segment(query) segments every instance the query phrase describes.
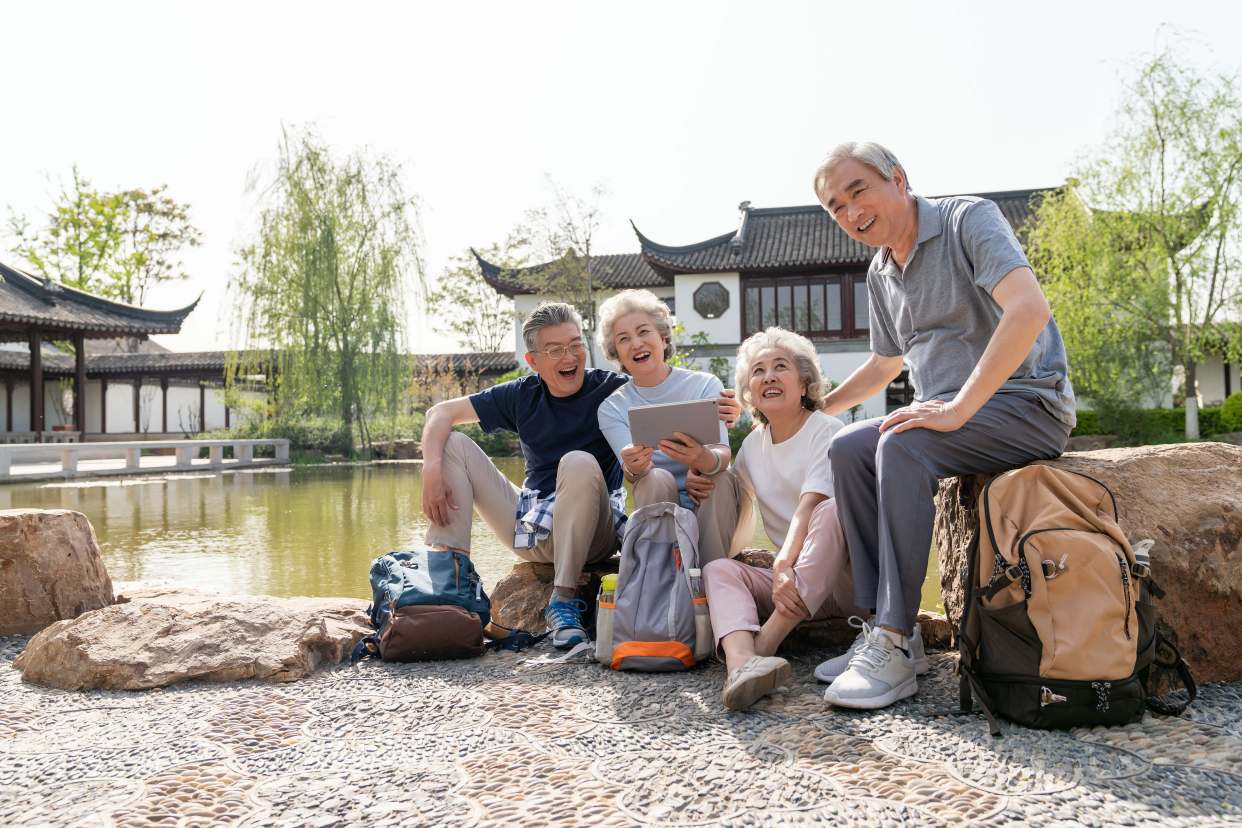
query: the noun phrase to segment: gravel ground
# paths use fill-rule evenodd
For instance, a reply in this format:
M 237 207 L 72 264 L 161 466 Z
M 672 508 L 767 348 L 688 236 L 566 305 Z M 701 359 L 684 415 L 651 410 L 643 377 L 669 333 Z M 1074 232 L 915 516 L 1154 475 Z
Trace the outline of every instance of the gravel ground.
M 1242 825 L 1242 684 L 1207 685 L 1190 711 L 1180 718 L 1149 717 L 1133 727 L 1050 732 L 1008 728 L 1003 739 L 991 739 L 981 717 L 945 715 L 957 706 L 952 656 L 938 655 L 916 698 L 871 715 L 831 710 L 821 701 L 809 658 L 795 660 L 795 684 L 746 713 L 728 714 L 717 701 L 724 671 L 718 664 L 682 674 L 617 674 L 594 664 L 547 664 L 547 652 L 492 655 L 473 661 L 396 666 L 374 662 L 327 671 L 295 684 L 190 684 L 149 692 L 59 692 L 26 685 L 9 665 L 25 639 L 0 637 L 0 825 L 547 825 L 900 825 L 1171 826 Z

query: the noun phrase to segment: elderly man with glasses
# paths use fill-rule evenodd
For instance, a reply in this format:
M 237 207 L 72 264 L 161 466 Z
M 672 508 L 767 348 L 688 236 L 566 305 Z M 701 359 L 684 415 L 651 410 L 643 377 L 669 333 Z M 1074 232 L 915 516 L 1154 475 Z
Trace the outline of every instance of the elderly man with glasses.
M 621 466 L 598 425 L 597 408 L 627 377 L 610 371 L 585 368 L 586 351 L 580 315 L 567 303 L 547 303 L 539 306 L 524 323 L 525 360 L 535 373 L 473 394 L 437 403 L 428 411 L 422 436 L 423 466 L 423 511 L 431 523 L 424 539 L 430 547 L 470 552 L 472 513 L 475 509 L 506 546 L 524 560 L 554 564 L 554 589 L 545 615 L 555 646 L 564 650 L 588 638 L 581 619 L 586 605 L 575 596 L 583 566 L 610 558 L 619 548 L 619 534 L 624 521 L 625 491 Z M 527 468 L 522 489 L 512 484 L 473 441 L 451 427 L 477 421 L 487 433 L 505 429 L 518 435 Z

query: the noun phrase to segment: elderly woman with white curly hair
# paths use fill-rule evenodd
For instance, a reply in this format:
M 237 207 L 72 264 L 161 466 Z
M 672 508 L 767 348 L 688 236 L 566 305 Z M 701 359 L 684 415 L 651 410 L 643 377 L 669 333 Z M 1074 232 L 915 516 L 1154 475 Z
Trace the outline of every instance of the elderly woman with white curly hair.
M 721 696 L 726 709 L 744 709 L 791 678 L 791 665 L 774 654 L 788 633 L 802 620 L 856 615 L 860 611 L 854 605 L 849 559 L 835 504 L 829 456 L 831 440 L 844 423 L 822 411 L 823 381 L 815 348 L 805 337 L 777 327 L 751 335 L 738 349 L 735 383 L 743 406 L 752 411 L 759 424 L 744 440 L 731 469 L 713 481 L 691 473 L 686 486 L 701 502 L 701 524 L 714 523 L 715 531 L 701 539 L 700 555 L 710 560 L 703 575 L 718 652 L 723 650 L 728 674 Z M 716 497 L 717 492 L 734 481 L 757 501 L 766 534 L 778 549 L 772 569 L 753 567 L 725 556 L 751 536 L 745 497 L 742 508 Z M 728 546 L 710 548 L 715 539 L 727 539 Z
M 639 507 L 658 502 L 675 502 L 687 508 L 696 508 L 684 485 L 689 469 L 708 477 L 727 469 L 731 456 L 726 427 L 736 421 L 741 411 L 733 391 L 724 389 L 721 380 L 712 374 L 673 366 L 667 363 L 675 351 L 670 314 L 666 304 L 648 290 L 624 290 L 605 301 L 600 307 L 598 341 L 607 358 L 618 363 L 630 380 L 612 393 L 598 408 L 599 428 L 622 463 L 625 476 L 632 483 L 635 503 Z M 689 401 L 716 398 L 721 421 L 720 441 L 706 446 L 678 431 L 675 440 L 662 440 L 658 446 L 633 445 L 628 416 L 631 407 Z

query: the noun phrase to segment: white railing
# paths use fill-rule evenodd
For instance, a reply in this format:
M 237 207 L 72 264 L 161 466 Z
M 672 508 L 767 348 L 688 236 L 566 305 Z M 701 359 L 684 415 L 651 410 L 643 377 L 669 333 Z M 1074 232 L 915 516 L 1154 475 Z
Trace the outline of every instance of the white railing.
M 4 443 L 13 443 L 26 444 L 39 442 L 46 443 L 55 443 L 78 442 L 80 438 L 80 432 L 63 430 L 43 431 L 40 440 L 36 440 L 38 433 L 33 431 L 19 432 L 0 432 L 0 440 Z
M 217 440 L 182 440 L 41 444 L 0 444 L 0 482 L 48 478 L 70 478 L 80 476 L 128 474 L 199 469 L 213 469 L 289 463 L 289 441 L 285 439 L 221 439 Z M 256 446 L 271 446 L 274 450 L 274 458 L 255 458 Z M 227 446 L 232 448 L 233 457 L 225 460 L 224 451 Z M 198 456 L 205 448 L 209 456 L 200 460 Z M 152 450 L 162 450 L 161 454 L 143 454 Z

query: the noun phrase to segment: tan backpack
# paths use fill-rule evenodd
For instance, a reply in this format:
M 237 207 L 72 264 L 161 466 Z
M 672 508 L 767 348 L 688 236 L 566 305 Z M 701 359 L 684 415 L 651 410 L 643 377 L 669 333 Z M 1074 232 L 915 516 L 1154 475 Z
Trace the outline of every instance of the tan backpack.
M 962 711 L 972 710 L 972 694 L 980 701 L 994 735 L 999 735 L 995 714 L 1032 727 L 1059 728 L 1101 724 L 1123 724 L 1139 720 L 1146 706 L 1163 713 L 1179 714 L 1195 695 L 1194 679 L 1172 645 L 1157 634 L 1154 598 L 1163 594 L 1151 578 L 1147 540 L 1133 548 L 1118 524 L 1117 500 L 1105 485 L 1087 476 L 1044 465 L 1032 465 L 1001 474 L 986 484 L 978 498 L 979 523 L 970 550 L 966 582 L 970 593 L 959 631 Z M 1179 707 L 1160 700 L 1153 691 L 1157 677 L 1176 670 L 1190 698 Z

